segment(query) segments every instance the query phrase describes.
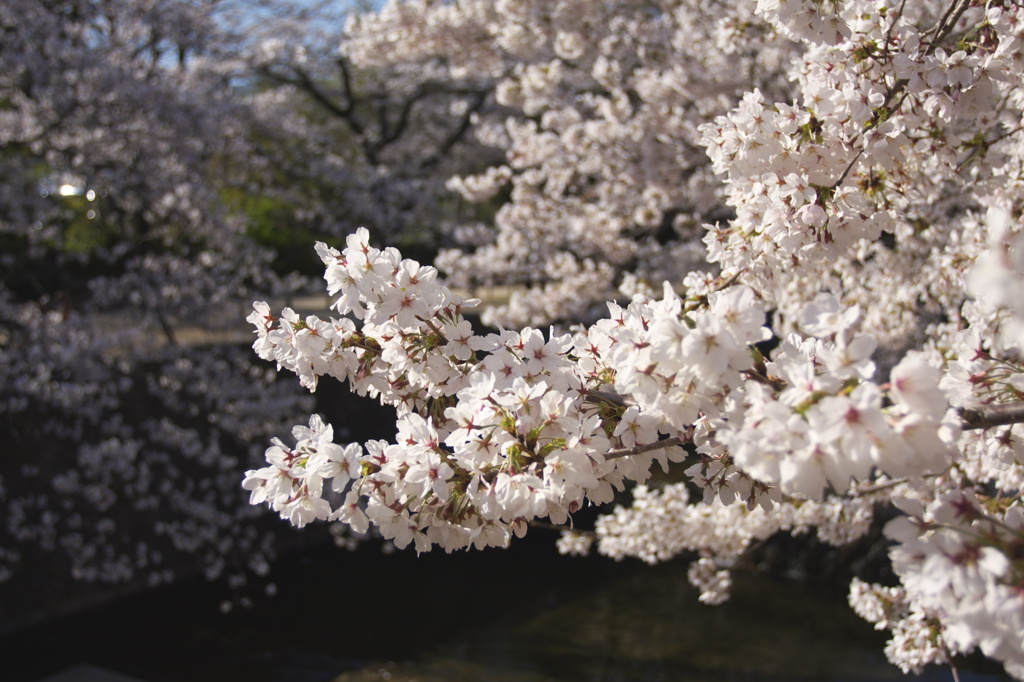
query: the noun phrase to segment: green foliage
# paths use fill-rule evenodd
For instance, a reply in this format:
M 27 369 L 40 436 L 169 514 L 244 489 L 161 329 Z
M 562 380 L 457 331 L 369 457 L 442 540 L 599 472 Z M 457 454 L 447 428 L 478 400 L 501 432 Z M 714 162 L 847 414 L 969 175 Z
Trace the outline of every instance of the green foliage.
M 58 200 L 67 210 L 63 228 L 62 250 L 72 253 L 89 254 L 101 247 L 113 245 L 118 239 L 118 230 L 103 214 L 101 202 L 93 201 L 81 196 L 62 197 Z
M 327 236 L 305 226 L 296 218 L 296 207 L 283 200 L 265 195 L 255 195 L 239 188 L 227 187 L 221 190 L 220 195 L 226 209 L 229 213 L 243 216 L 246 226 L 246 235 L 260 245 L 272 250 L 275 255 L 271 265 L 277 274 L 297 273 L 313 276 L 321 275 L 323 266 L 308 245 L 320 240 L 324 240 Z

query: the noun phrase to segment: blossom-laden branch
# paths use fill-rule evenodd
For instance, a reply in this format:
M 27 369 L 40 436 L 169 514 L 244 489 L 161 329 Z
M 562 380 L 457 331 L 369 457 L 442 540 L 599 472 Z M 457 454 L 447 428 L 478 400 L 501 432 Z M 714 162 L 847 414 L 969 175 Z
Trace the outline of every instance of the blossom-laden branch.
M 364 473 L 360 486 L 350 491 L 349 514 L 359 497 L 380 498 L 384 517 L 422 550 L 436 543 L 454 550 L 485 531 L 491 543 L 539 515 L 563 519 L 587 501 L 601 502 L 626 480 L 645 481 L 651 460 L 687 457 L 677 446 L 692 440 L 702 458 L 687 474 L 713 495 L 746 497 L 749 505 L 771 506 L 772 491 L 817 498 L 829 487 L 845 489 L 851 480 L 869 480 L 876 469 L 896 477 L 917 470 L 942 471 L 952 446 L 942 429 L 948 405 L 937 386 L 939 374 L 918 355 L 905 359 L 891 373 L 886 408 L 881 387 L 870 381 L 872 340 L 851 333 L 860 311 L 841 309 L 835 298 L 820 296 L 802 311 L 802 325 L 830 342 L 790 335 L 768 363 L 752 346 L 768 338 L 763 310 L 750 290 L 741 286 L 693 295 L 704 307 L 686 304 L 667 286 L 662 300 L 634 301 L 626 310 L 611 304 L 611 317 L 572 337 L 544 337 L 537 329 L 476 336 L 460 311 L 468 305 L 437 282 L 435 270 L 369 246 L 365 230 L 350 237 L 344 253 L 319 245 L 336 311 L 363 321 L 359 330 L 350 317 L 323 321 L 313 316 L 300 320 L 287 310 L 278 320 L 259 303 L 251 318 L 261 336 L 253 346 L 260 355 L 298 373 L 310 389 L 324 373 L 350 382 L 354 391 L 374 395 L 399 409 L 399 436 L 395 445 L 375 444 L 366 455 L 351 449 L 346 468 Z M 288 462 L 253 474 L 246 483 L 281 510 L 307 497 L 319 500 L 320 472 Z M 290 480 L 292 487 L 267 498 L 266 480 Z M 813 448 L 819 463 L 816 467 L 788 465 Z M 322 519 L 337 512 L 319 503 L 302 510 Z M 752 379 L 746 377 L 756 360 L 762 364 Z M 816 430 L 814 441 L 798 434 Z

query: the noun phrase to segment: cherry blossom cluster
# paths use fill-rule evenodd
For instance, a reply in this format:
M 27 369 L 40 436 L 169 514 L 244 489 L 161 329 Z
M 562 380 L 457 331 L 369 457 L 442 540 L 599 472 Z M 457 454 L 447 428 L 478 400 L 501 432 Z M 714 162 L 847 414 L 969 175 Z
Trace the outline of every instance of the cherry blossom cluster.
M 700 145 L 699 124 L 727 111 L 750 82 L 781 98 L 791 89 L 779 70 L 797 48 L 754 14 L 754 3 L 636 2 L 536 2 L 472 0 L 455 4 L 390 1 L 377 13 L 352 18 L 339 50 L 354 63 L 367 68 L 433 73 L 439 68 L 458 82 L 471 73 L 494 93 L 472 119 L 472 134 L 479 143 L 500 150 L 503 158 L 458 169 L 447 185 L 467 200 L 498 208 L 494 221 L 461 217 L 450 227 L 454 244 L 434 262 L 456 287 L 486 284 L 524 284 L 526 291 L 516 290 L 508 304 L 483 310 L 485 322 L 516 326 L 598 318 L 619 287 L 648 293 L 665 279 L 679 280 L 690 270 L 707 269 L 700 241 L 702 222 L 720 213 L 719 184 Z
M 737 219 L 708 229 L 708 257 L 773 299 L 781 317 L 792 324 L 803 300 L 824 289 L 869 311 L 868 329 L 885 344 L 921 344 L 920 329 L 941 312 L 961 305 L 949 273 L 960 273 L 984 241 L 965 219 L 964 210 L 983 210 L 992 202 L 985 199 L 1014 171 L 1019 135 L 1020 33 L 1019 8 L 1005 3 L 759 2 L 758 13 L 780 32 L 806 42 L 806 49 L 788 70 L 800 88 L 796 101 L 775 101 L 754 89 L 734 111 L 700 127 L 716 171 L 725 174 L 729 204 L 736 208 Z M 877 299 L 884 281 L 891 314 L 883 315 L 867 303 Z M 957 262 L 953 254 L 970 256 Z
M 747 387 L 743 403 L 737 403 L 717 430 L 717 438 L 741 468 L 761 480 L 777 484 L 784 493 L 816 498 L 827 488 L 845 490 L 851 480 L 866 480 L 877 470 L 896 478 L 940 472 L 947 467 L 958 428 L 956 419 L 946 420 L 948 402 L 939 388 L 940 373 L 919 355 L 908 355 L 890 372 L 890 389 L 886 395 L 871 379 L 875 368 L 869 357 L 876 343 L 872 337 L 860 335 L 846 341 L 847 325 L 856 320 L 857 308 L 840 311 L 835 297 L 820 295 L 800 312 L 805 327 L 835 341 L 825 342 L 817 338 L 805 339 L 795 333 L 787 336 L 766 368 L 770 376 L 782 379 L 787 387 L 779 393 L 756 383 Z
M 684 302 L 668 288 L 662 301 L 639 300 L 624 309 L 611 304 L 611 317 L 576 335 L 547 335 L 534 329 L 477 336 L 461 311 L 469 304 L 436 281 L 436 270 L 401 258 L 396 250 L 370 247 L 365 229 L 350 237 L 343 253 L 319 244 L 336 312 L 349 317 L 301 320 L 288 309 L 277 318 L 260 302 L 249 319 L 260 334 L 253 347 L 260 356 L 296 373 L 311 390 L 323 374 L 348 382 L 356 392 L 372 395 L 397 408 L 399 433 L 395 445 L 373 443 L 346 471 L 356 465 L 363 477 L 336 511 L 323 504 L 320 467 L 311 465 L 306 444 L 287 451 L 280 444 L 267 453 L 272 466 L 249 475 L 246 484 L 256 502 L 267 501 L 286 516 L 305 498 L 301 521 L 332 516 L 365 528 L 360 498 L 368 498 L 365 514 L 402 547 L 415 539 L 417 547 L 503 544 L 510 534 L 539 516 L 561 524 L 585 502 L 606 503 L 625 480 L 646 480 L 651 462 L 657 458 L 667 470 L 668 459 L 682 456 L 681 436 L 703 412 L 712 412 L 753 363 L 750 346 L 765 339 L 764 316 L 751 291 L 741 286 L 707 294 L 704 308 L 691 301 L 689 317 L 683 318 Z M 662 447 L 660 436 L 675 438 Z
M 707 603 L 720 603 L 728 599 L 731 580 L 729 568 L 743 555 L 753 542 L 764 540 L 782 531 L 800 534 L 816 527 L 818 537 L 831 545 L 839 546 L 859 539 L 869 530 L 873 517 L 873 502 L 868 495 L 861 497 L 854 503 L 834 495 L 824 500 L 781 500 L 769 509 L 724 503 L 717 498 L 706 504 L 691 504 L 687 483 L 665 485 L 659 491 L 642 484 L 632 489 L 633 502 L 629 507 L 617 506 L 612 513 L 599 517 L 594 531 L 568 531 L 559 539 L 559 550 L 566 554 L 587 555 L 596 540 L 598 553 L 617 559 L 633 556 L 653 565 L 688 552 L 697 554 L 700 558 L 690 569 L 689 579 L 701 592 L 700 600 Z
M 893 635 L 884 649 L 888 659 L 906 673 L 920 673 L 929 664 L 946 664 L 950 662 L 950 652 L 938 635 L 939 626 L 936 619 L 929 617 L 920 606 L 907 601 L 906 590 L 902 587 L 886 587 L 876 584 L 869 584 L 856 578 L 851 581 L 849 597 L 850 604 L 859 616 L 874 624 L 877 630 L 889 630 Z
M 887 524 L 886 533 L 899 543 L 891 552 L 895 572 L 899 575 L 909 602 L 941 623 L 938 642 L 945 651 L 953 653 L 970 652 L 977 646 L 986 655 L 1003 661 L 1008 671 L 1016 677 L 1024 676 L 1024 653 L 1021 649 L 1020 634 L 1024 628 L 1024 598 L 1019 587 L 1021 569 L 1014 560 L 1024 546 L 1024 512 L 1019 504 L 977 499 L 970 488 L 943 493 L 930 501 L 927 507 L 909 500 L 900 504 L 908 515 Z

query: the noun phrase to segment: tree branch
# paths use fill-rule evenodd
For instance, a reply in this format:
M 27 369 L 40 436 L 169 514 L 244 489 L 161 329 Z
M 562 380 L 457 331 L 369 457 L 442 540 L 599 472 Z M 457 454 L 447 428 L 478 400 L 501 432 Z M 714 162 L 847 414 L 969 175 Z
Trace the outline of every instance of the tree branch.
M 259 68 L 259 73 L 265 77 L 275 81 L 296 87 L 310 95 L 316 101 L 333 114 L 347 121 L 356 134 L 362 134 L 363 125 L 352 117 L 352 100 L 346 88 L 345 104 L 341 105 L 333 100 L 326 92 L 319 87 L 307 73 L 299 69 L 293 69 L 293 76 L 276 72 L 267 66 Z
M 401 104 L 397 118 L 393 123 L 389 123 L 388 111 L 395 106 L 383 97 L 379 98 L 378 115 L 380 130 L 380 139 L 375 143 L 374 151 L 378 152 L 398 140 L 408 126 L 415 106 L 420 102 L 433 95 L 468 96 L 480 97 L 478 108 L 482 104 L 490 90 L 481 91 L 470 86 L 451 85 L 441 82 L 428 81 L 422 84 Z M 442 143 L 442 148 L 453 145 L 469 127 L 469 114 L 464 122 L 455 127 L 454 138 L 450 143 L 446 142 Z
M 479 112 L 491 91 L 487 89 L 479 92 L 462 117 L 460 122 L 445 139 L 436 151 L 421 164 L 421 168 L 426 169 L 436 164 L 449 152 L 451 148 L 463 138 L 471 127 L 473 115 Z
M 631 448 L 627 448 L 612 450 L 604 454 L 605 459 L 610 459 L 636 455 L 682 445 L 685 443 L 684 439 L 680 437 L 675 437 L 657 441 L 652 443 L 637 445 Z
M 1024 422 L 1024 401 L 1000 404 L 976 408 L 960 408 L 959 412 L 963 430 L 981 430 L 1003 425 L 1011 425 Z

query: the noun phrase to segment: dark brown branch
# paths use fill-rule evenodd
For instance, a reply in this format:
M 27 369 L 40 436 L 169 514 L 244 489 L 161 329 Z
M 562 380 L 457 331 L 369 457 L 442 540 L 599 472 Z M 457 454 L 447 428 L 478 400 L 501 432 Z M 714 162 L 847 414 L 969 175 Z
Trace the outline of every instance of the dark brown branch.
M 479 112 L 491 91 L 487 89 L 480 92 L 474 97 L 473 101 L 463 115 L 460 122 L 444 140 L 439 146 L 438 150 L 425 160 L 420 166 L 425 169 L 434 165 L 450 151 L 453 146 L 463 139 L 471 127 L 473 115 Z
M 355 99 L 352 88 L 351 81 L 351 75 L 347 63 L 344 58 L 338 57 L 337 62 L 341 76 L 342 95 L 347 103 L 346 108 L 351 111 Z
M 389 124 L 387 113 L 393 106 L 381 96 L 378 108 L 378 116 L 380 128 L 380 139 L 374 144 L 374 152 L 378 153 L 386 147 L 399 139 L 409 125 L 414 107 L 420 102 L 434 95 L 467 96 L 486 96 L 490 90 L 481 91 L 471 86 L 461 86 L 431 81 L 424 83 L 402 103 L 397 118 L 393 123 Z M 469 122 L 468 117 L 464 123 L 456 127 L 456 133 L 460 138 L 463 133 L 458 130 L 464 125 L 468 130 Z
M 342 59 L 337 59 L 341 75 L 341 97 L 343 101 L 339 103 L 317 84 L 309 74 L 300 69 L 292 69 L 293 75 L 278 73 L 268 67 L 259 68 L 261 75 L 278 82 L 293 86 L 306 93 L 329 112 L 345 122 L 359 141 L 369 163 L 376 164 L 376 153 L 380 144 L 366 137 L 366 126 L 355 113 L 356 98 L 352 95 L 351 78 L 346 62 Z
M 926 52 L 927 55 L 932 54 L 939 44 L 952 30 L 955 25 L 963 14 L 971 4 L 971 0 L 964 0 L 958 4 L 958 0 L 953 0 L 946 12 L 934 29 L 935 35 L 930 44 Z
M 268 67 L 261 67 L 258 71 L 263 76 L 277 82 L 293 86 L 308 94 L 331 113 L 347 121 L 357 134 L 361 134 L 363 126 L 352 117 L 352 102 L 350 97 L 345 96 L 346 102 L 342 105 L 332 99 L 324 90 L 320 88 L 308 74 L 298 69 L 293 69 L 294 76 L 277 72 Z
M 959 409 L 963 430 L 981 430 L 1003 425 L 1008 425 L 1024 423 L 1024 401 L 1011 403 L 992 405 L 979 408 L 963 408 Z
M 436 335 L 441 343 L 448 344 L 449 341 L 442 331 L 430 320 L 417 316 L 417 319 L 425 323 L 428 328 Z
M 340 76 L 340 97 L 334 97 L 325 90 L 306 72 L 293 67 L 289 73 L 283 73 L 266 66 L 259 69 L 261 75 L 275 81 L 295 87 L 306 93 L 329 112 L 344 121 L 360 141 L 365 156 L 371 164 L 376 164 L 381 152 L 400 138 L 409 126 L 414 110 L 419 103 L 433 95 L 466 96 L 474 98 L 468 111 L 449 135 L 444 138 L 438 150 L 423 165 L 428 166 L 434 163 L 463 137 L 471 126 L 470 122 L 473 113 L 479 111 L 492 89 L 434 81 L 427 81 L 419 85 L 416 90 L 401 102 L 390 101 L 385 90 L 371 97 L 359 98 L 354 94 L 350 69 L 345 59 L 339 58 L 337 64 Z M 367 135 L 367 124 L 357 115 L 356 105 L 361 103 L 372 106 L 378 129 L 375 139 Z M 397 109 L 397 115 L 390 114 Z

